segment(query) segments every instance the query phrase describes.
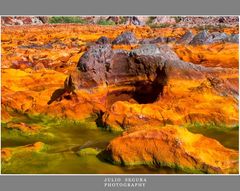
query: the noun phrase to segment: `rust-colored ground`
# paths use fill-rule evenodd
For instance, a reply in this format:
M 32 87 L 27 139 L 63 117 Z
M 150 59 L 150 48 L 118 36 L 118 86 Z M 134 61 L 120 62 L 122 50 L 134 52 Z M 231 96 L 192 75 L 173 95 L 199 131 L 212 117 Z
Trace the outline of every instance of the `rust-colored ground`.
M 138 39 L 152 38 L 160 36 L 180 38 L 188 29 L 179 28 L 175 29 L 169 28 L 164 28 L 152 29 L 149 27 L 121 26 L 72 25 L 70 25 L 15 26 L 7 27 L 2 27 L 2 58 L 1 62 L 2 72 L 2 82 L 1 86 L 2 94 L 2 122 L 10 122 L 16 115 L 16 113 L 39 114 L 43 114 L 56 117 L 64 117 L 69 119 L 80 120 L 86 119 L 99 110 L 105 111 L 103 118 L 104 122 L 114 130 L 122 130 L 119 124 L 125 127 L 138 129 L 139 125 L 160 126 L 166 125 L 182 125 L 194 122 L 224 124 L 231 127 L 238 124 L 238 101 L 232 97 L 222 96 L 216 93 L 209 81 L 177 80 L 169 81 L 168 86 L 165 90 L 165 96 L 159 100 L 152 104 L 139 104 L 134 102 L 124 101 L 116 102 L 109 106 L 104 105 L 106 91 L 104 87 L 100 87 L 93 92 L 78 90 L 76 99 L 69 100 L 65 99 L 55 102 L 50 105 L 47 104 L 55 90 L 63 87 L 64 81 L 67 77 L 76 67 L 78 61 L 81 56 L 88 48 L 88 46 L 102 36 L 106 36 L 112 40 L 123 31 L 133 31 Z M 223 80 L 228 79 L 232 85 L 238 87 L 238 53 L 238 44 L 224 43 L 226 44 L 216 44 L 196 46 L 173 44 L 169 44 L 182 60 L 209 67 L 229 68 L 228 72 L 224 73 L 220 73 L 218 77 Z M 208 147 L 219 149 L 223 152 L 230 158 L 233 152 L 235 159 L 236 152 L 225 149 L 214 140 L 202 138 L 198 136 L 189 135 L 189 137 L 196 140 L 192 141 L 190 146 L 187 142 L 185 147 L 193 149 L 192 145 L 200 144 L 202 139 L 207 143 Z M 232 164 L 219 164 L 225 156 L 217 155 L 219 162 L 212 161 L 211 156 L 215 154 L 216 150 L 207 155 L 205 149 L 200 155 L 201 157 L 201 165 L 207 160 L 212 165 L 221 166 L 220 170 L 213 170 L 209 166 L 208 172 L 220 172 L 227 173 L 231 171 L 222 169 L 223 168 L 230 168 Z M 24 132 L 34 132 L 38 130 L 39 126 L 32 126 L 22 123 L 11 123 L 12 127 Z M 12 149 L 6 148 L 2 150 L 3 159 L 8 161 L 12 154 Z M 130 50 L 139 45 L 115 45 L 113 49 L 121 49 Z M 238 28 L 226 28 L 221 30 L 227 34 L 238 33 Z M 126 153 L 127 162 L 134 163 L 135 159 L 127 158 L 132 156 L 130 153 Z M 117 139 L 113 144 L 122 144 L 121 139 L 124 139 L 128 136 Z M 190 167 L 194 166 L 192 160 L 189 165 L 183 164 Z M 195 35 L 198 31 L 194 29 L 191 30 Z M 179 136 L 184 136 L 184 132 L 181 131 Z M 122 146 L 123 152 L 129 151 Z M 125 141 L 134 144 L 131 139 Z M 141 157 L 135 156 L 137 160 L 141 160 Z M 137 147 L 142 145 L 138 142 Z M 39 146 L 35 144 L 34 149 Z M 168 150 L 169 145 L 164 149 Z M 174 126 L 173 130 L 177 132 Z M 169 129 L 171 135 L 171 126 Z M 149 143 L 151 148 L 154 147 Z M 142 135 L 138 137 L 142 139 Z M 153 153 L 150 158 L 155 155 Z M 171 163 L 173 161 L 165 161 Z M 144 140 L 142 141 L 145 146 Z

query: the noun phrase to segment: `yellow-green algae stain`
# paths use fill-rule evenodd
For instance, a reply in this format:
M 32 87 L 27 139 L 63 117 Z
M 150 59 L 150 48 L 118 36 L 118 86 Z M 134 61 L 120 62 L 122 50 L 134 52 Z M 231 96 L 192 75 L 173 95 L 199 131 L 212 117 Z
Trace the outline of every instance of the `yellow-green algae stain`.
M 129 174 L 150 174 L 154 173 L 158 174 L 183 173 L 203 173 L 193 169 L 188 169 L 171 164 L 164 164 L 159 161 L 155 164 L 147 164 L 140 161 L 138 163 L 134 164 L 117 165 L 105 160 L 101 156 L 101 151 L 105 149 L 109 141 L 121 134 L 120 132 L 109 131 L 97 126 L 93 118 L 89 118 L 83 121 L 56 118 L 44 115 L 28 115 L 20 114 L 11 120 L 11 122 L 22 122 L 30 125 L 35 124 L 42 126 L 41 130 L 35 134 L 25 133 L 19 130 L 8 128 L 8 123 L 2 123 L 2 148 L 13 148 L 39 142 L 43 142 L 46 148 L 38 152 L 19 152 L 13 156 L 8 162 L 2 162 L 2 173 L 5 174 L 106 174 Z M 192 124 L 187 127 L 192 133 L 200 133 L 208 137 L 212 137 L 221 142 L 224 146 L 235 149 L 238 149 L 238 127 L 229 128 L 219 127 L 212 125 Z

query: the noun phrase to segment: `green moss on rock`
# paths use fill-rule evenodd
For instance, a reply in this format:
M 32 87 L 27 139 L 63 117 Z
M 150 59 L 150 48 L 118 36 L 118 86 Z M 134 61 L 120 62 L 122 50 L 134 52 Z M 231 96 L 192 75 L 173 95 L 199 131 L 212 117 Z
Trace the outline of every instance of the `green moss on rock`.
M 100 153 L 101 151 L 97 149 L 91 148 L 83 148 L 85 149 L 81 149 L 81 150 L 77 152 L 78 157 L 79 156 L 94 155 L 96 155 Z

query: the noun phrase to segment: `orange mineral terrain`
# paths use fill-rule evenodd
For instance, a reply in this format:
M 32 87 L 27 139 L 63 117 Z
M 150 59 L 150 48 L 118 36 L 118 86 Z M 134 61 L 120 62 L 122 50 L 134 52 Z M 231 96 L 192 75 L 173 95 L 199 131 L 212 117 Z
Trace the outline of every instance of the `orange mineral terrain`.
M 123 173 L 152 174 L 197 173 L 230 174 L 239 172 L 238 131 L 239 64 L 239 35 L 238 26 L 206 29 L 168 26 L 156 28 L 148 26 L 122 25 L 104 26 L 93 24 L 44 24 L 40 25 L 1 26 L 1 89 L 2 173 L 9 174 L 103 174 Z

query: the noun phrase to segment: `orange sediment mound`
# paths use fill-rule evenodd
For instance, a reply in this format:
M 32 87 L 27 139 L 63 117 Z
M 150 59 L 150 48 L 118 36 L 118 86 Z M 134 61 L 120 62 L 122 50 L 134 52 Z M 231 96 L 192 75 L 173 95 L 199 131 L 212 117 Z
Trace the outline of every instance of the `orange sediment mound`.
M 231 126 L 238 124 L 238 110 L 237 106 L 238 102 L 233 98 L 217 95 L 211 86 L 208 81 L 178 80 L 170 80 L 165 90 L 164 95 L 156 102 L 149 104 L 142 104 L 119 101 L 114 103 L 108 111 L 104 114 L 103 119 L 106 124 L 113 129 L 117 130 L 126 129 L 130 127 L 145 125 L 153 125 L 151 126 L 172 124 L 179 125 L 183 125 L 187 123 L 192 123 L 196 122 L 205 123 L 226 124 Z
M 179 168 L 189 172 L 196 173 L 238 173 L 238 152 L 224 147 L 217 141 L 199 134 L 193 134 L 189 132 L 184 128 L 176 126 L 166 126 L 161 128 L 152 128 L 130 132 L 131 133 L 126 132 L 121 136 L 111 141 L 106 150 L 106 152 L 110 154 L 111 158 L 110 159 L 115 163 L 125 165 L 137 165 L 142 164 L 159 167 L 164 166 L 175 168 Z
M 26 152 L 39 152 L 44 149 L 45 144 L 41 142 L 36 142 L 36 143 L 23 146 L 21 146 L 13 148 L 5 148 L 1 149 L 1 156 L 2 160 L 6 162 L 10 160 L 11 160 L 12 157 L 16 154 Z
M 188 46 L 179 45 L 173 46 L 174 49 L 177 54 L 180 58 L 181 59 L 187 62 L 191 62 L 196 64 L 200 64 L 204 66 L 211 67 L 235 68 L 238 68 L 238 62 L 239 64 L 238 57 L 239 56 L 238 49 L 238 44 L 226 43 L 222 44 L 218 43 L 220 44 L 203 45 L 199 46 L 194 46 L 186 45 Z
M 6 122 L 11 121 L 12 116 L 16 110 L 21 113 L 38 114 L 47 114 L 51 116 L 60 117 L 67 117 L 75 119 L 82 119 L 87 117 L 91 114 L 93 106 L 90 103 L 91 98 L 87 97 L 88 94 L 83 92 L 79 92 L 80 94 L 78 100 L 74 100 L 74 98 L 64 99 L 60 102 L 55 102 L 50 105 L 47 104 L 55 90 L 63 87 L 63 83 L 67 76 L 65 74 L 51 70 L 41 71 L 36 72 L 31 70 L 27 71 L 24 71 L 12 69 L 2 69 L 2 120 Z M 18 124 L 13 127 L 23 130 L 27 130 L 27 126 Z

